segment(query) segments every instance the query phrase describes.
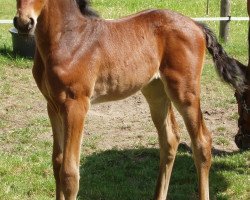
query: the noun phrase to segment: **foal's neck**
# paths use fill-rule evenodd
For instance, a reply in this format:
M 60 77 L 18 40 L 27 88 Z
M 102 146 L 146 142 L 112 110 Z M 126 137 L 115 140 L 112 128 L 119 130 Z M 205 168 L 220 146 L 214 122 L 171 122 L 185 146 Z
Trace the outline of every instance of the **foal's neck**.
M 71 31 L 76 29 L 77 27 L 82 26 L 85 22 L 85 17 L 81 14 L 79 9 L 76 4 L 75 0 L 48 0 L 38 19 L 36 30 L 36 38 L 39 48 L 43 48 L 44 45 L 44 51 L 57 43 L 62 35 L 67 31 Z

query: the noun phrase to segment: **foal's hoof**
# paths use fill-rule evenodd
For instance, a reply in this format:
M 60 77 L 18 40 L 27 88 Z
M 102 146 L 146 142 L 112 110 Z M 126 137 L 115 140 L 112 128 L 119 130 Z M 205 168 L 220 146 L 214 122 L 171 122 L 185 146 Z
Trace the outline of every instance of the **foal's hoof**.
M 250 136 L 249 132 L 248 134 L 243 134 L 240 130 L 235 136 L 235 142 L 238 148 L 242 150 L 246 150 L 250 149 Z

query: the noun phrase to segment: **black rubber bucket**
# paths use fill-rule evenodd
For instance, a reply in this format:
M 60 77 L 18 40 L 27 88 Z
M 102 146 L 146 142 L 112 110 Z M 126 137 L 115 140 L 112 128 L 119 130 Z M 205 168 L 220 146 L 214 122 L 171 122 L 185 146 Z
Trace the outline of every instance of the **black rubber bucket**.
M 12 37 L 13 51 L 14 53 L 24 57 L 34 58 L 35 50 L 35 39 L 33 34 L 19 34 L 16 28 L 12 27 L 9 31 L 11 33 Z

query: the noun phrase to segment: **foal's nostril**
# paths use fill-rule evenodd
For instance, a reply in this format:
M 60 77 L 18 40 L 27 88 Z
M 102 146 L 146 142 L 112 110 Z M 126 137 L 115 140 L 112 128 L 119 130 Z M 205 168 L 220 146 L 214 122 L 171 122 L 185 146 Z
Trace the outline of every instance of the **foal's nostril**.
M 29 18 L 30 22 L 29 20 L 28 27 L 28 29 L 31 30 L 34 26 L 35 22 L 33 18 Z
M 30 18 L 30 22 L 33 27 L 35 23 L 35 20 L 32 18 Z
M 13 24 L 16 29 L 17 27 L 17 17 L 14 17 L 13 20 Z

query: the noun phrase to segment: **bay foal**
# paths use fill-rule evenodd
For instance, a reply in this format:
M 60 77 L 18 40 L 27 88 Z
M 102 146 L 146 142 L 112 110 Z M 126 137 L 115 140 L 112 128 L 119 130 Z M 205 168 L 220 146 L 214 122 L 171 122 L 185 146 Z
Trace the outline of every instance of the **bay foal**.
M 211 136 L 205 125 L 200 108 L 200 80 L 206 49 L 211 53 L 218 71 L 222 78 L 241 92 L 244 87 L 244 74 L 234 59 L 229 58 L 217 41 L 214 35 L 206 26 L 196 23 L 189 18 L 168 10 L 148 10 L 117 20 L 107 21 L 98 17 L 89 7 L 87 0 L 25 0 L 17 0 L 17 14 L 14 20 L 15 27 L 21 32 L 27 33 L 35 30 L 36 42 L 37 47 L 34 61 L 33 74 L 38 86 L 48 103 L 48 112 L 52 127 L 54 140 L 53 147 L 53 166 L 56 183 L 56 199 L 62 199 L 71 200 L 76 199 L 79 186 L 79 174 L 80 150 L 84 121 L 90 104 L 123 99 L 141 90 L 149 105 L 152 118 L 158 132 L 160 148 L 160 169 L 154 198 L 158 200 L 166 199 L 170 177 L 179 141 L 179 134 L 173 111 L 172 104 L 176 107 L 183 118 L 192 141 L 193 152 L 199 180 L 199 198 L 203 200 L 209 200 L 209 171 L 211 163 Z

